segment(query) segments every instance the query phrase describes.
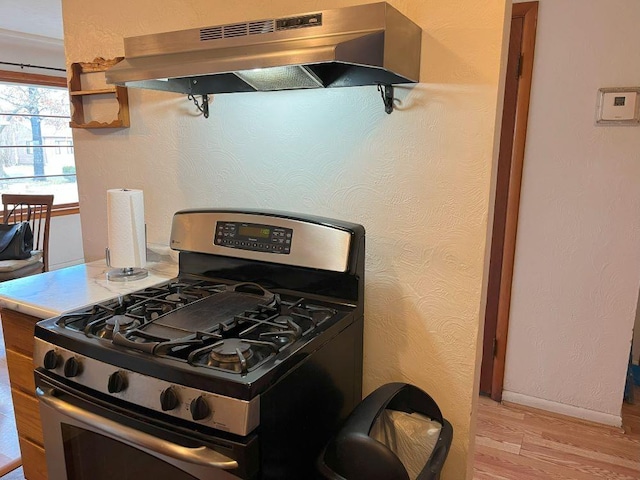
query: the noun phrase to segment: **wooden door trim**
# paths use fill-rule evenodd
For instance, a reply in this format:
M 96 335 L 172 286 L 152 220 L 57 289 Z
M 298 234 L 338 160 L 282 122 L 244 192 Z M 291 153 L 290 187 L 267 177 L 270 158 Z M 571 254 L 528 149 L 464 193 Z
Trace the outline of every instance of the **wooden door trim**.
M 524 22 L 521 52 L 521 74 L 518 84 L 518 89 L 515 126 L 505 226 L 505 238 L 503 248 L 503 258 L 498 306 L 496 334 L 496 351 L 492 379 L 491 398 L 501 402 L 504 379 L 507 339 L 515 253 L 520 195 L 527 127 L 533 67 L 538 6 L 538 1 L 530 2 L 513 4 L 512 18 L 522 17 Z

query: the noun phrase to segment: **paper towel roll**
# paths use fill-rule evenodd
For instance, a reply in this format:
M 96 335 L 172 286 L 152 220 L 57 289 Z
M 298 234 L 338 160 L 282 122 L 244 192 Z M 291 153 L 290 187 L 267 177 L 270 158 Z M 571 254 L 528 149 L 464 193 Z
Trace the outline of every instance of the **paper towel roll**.
M 110 265 L 115 268 L 143 268 L 146 264 L 146 247 L 143 190 L 119 189 L 109 189 L 107 193 L 108 225 L 108 242 L 110 257 Z

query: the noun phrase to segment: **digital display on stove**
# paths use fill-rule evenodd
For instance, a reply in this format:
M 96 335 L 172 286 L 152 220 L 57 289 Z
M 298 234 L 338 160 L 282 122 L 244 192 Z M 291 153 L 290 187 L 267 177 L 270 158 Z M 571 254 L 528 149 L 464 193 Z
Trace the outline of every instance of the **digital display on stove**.
M 268 238 L 270 237 L 271 231 L 269 228 L 256 227 L 252 226 L 243 226 L 245 225 L 239 227 L 238 231 L 239 235 L 247 237 Z
M 240 222 L 217 222 L 215 231 L 214 244 L 226 247 L 252 251 L 276 254 L 289 254 L 291 251 L 291 247 L 293 236 L 293 229 L 271 225 Z

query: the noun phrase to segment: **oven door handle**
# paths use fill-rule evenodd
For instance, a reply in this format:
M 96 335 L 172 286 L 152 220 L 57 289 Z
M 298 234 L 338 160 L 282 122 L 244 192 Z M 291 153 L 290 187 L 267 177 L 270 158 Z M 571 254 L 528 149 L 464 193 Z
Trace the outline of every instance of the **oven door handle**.
M 220 453 L 203 446 L 192 448 L 179 445 L 153 436 L 79 408 L 55 397 L 39 388 L 35 390 L 41 402 L 59 412 L 77 421 L 126 441 L 131 444 L 139 446 L 175 459 L 189 463 L 228 470 L 238 468 L 238 462 Z

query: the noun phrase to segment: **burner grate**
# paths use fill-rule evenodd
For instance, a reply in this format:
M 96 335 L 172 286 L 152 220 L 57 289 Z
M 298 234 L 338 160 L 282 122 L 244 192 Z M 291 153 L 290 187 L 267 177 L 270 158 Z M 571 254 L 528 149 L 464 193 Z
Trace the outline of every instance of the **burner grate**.
M 200 280 L 194 281 L 180 279 L 155 287 L 151 287 L 92 307 L 85 310 L 63 315 L 57 321 L 58 326 L 77 331 L 89 337 L 160 357 L 176 359 L 197 367 L 215 369 L 244 375 L 307 336 L 322 323 L 336 315 L 337 310 L 309 303 L 305 298 L 281 299 L 280 295 L 268 291 L 256 284 L 246 283 L 228 285 Z
M 111 341 L 114 333 L 136 329 L 161 317 L 171 312 L 225 290 L 226 285 L 199 280 L 194 282 L 184 281 L 173 281 L 157 287 L 152 287 L 93 306 L 87 309 L 62 315 L 55 323 L 59 326 L 67 329 L 83 332 L 86 336 Z M 116 322 L 109 320 L 117 316 Z

